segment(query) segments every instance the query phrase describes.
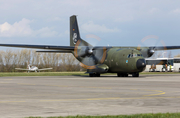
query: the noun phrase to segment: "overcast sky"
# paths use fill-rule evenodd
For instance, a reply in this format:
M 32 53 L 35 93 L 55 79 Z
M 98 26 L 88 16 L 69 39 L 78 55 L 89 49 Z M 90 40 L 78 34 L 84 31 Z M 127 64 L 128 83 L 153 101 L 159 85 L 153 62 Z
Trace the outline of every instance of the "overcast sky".
M 0 43 L 14 43 L 37 44 L 60 45 L 69 46 L 69 17 L 72 15 L 77 15 L 78 22 L 81 35 L 81 38 L 95 45 L 99 45 L 101 46 L 105 45 L 118 46 L 135 46 L 166 45 L 180 45 L 180 0 L 110 0 L 44 0 L 0 0 Z M 172 51 L 174 52 L 178 53 L 178 51 Z M 94 38 L 89 38 L 93 36 Z

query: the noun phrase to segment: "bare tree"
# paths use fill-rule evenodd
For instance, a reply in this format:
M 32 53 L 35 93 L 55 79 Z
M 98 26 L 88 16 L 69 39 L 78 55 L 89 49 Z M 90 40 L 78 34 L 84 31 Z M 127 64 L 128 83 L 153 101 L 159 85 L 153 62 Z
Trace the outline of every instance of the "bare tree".
M 56 71 L 54 72 L 61 71 L 78 71 L 81 69 L 82 71 L 82 67 L 79 66 L 79 62 L 77 60 L 72 54 L 60 53 L 36 53 L 36 51 L 34 50 L 29 50 L 25 49 L 19 50 L 14 50 L 8 49 L 5 51 L 0 51 L 0 71 L 3 72 L 5 71 L 10 72 L 15 71 L 15 69 L 16 67 L 21 68 L 27 68 L 27 63 L 37 66 L 39 67 L 37 68 L 44 68 L 51 67 L 54 69 L 51 71 Z

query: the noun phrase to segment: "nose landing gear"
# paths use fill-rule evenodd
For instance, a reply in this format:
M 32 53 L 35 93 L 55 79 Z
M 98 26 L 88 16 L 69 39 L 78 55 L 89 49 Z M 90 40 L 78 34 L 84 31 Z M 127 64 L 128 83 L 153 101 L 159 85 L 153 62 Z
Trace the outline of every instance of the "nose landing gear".
M 133 72 L 132 77 L 139 77 L 139 73 L 134 73 Z
M 120 77 L 128 77 L 128 74 L 126 73 L 117 73 L 117 76 Z M 139 73 L 132 73 L 132 77 L 139 77 Z

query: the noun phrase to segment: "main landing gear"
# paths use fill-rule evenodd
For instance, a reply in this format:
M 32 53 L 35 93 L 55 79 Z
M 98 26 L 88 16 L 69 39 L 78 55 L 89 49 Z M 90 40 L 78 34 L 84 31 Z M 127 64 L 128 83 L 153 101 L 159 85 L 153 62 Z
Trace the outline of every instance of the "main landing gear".
M 100 73 L 89 73 L 89 77 L 100 77 Z M 117 76 L 120 77 L 128 77 L 128 74 L 126 73 L 117 73 Z M 132 73 L 132 77 L 139 77 L 139 73 Z
M 134 73 L 133 72 L 132 77 L 139 77 L 139 73 Z
M 117 76 L 120 77 L 128 77 L 128 74 L 126 73 L 117 73 Z
M 89 73 L 89 77 L 100 77 L 100 73 Z

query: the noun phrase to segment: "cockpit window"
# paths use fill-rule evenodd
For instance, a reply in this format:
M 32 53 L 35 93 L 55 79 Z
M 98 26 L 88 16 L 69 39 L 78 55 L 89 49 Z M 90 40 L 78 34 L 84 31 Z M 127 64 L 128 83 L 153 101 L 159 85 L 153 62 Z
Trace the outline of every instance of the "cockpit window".
M 142 56 L 142 54 L 130 54 L 126 57 L 130 58 L 140 56 Z
M 142 57 L 142 54 L 139 54 L 137 55 Z
M 133 57 L 137 57 L 137 54 L 133 54 Z
M 133 56 L 133 54 L 129 54 L 128 57 L 128 58 L 132 58 Z

